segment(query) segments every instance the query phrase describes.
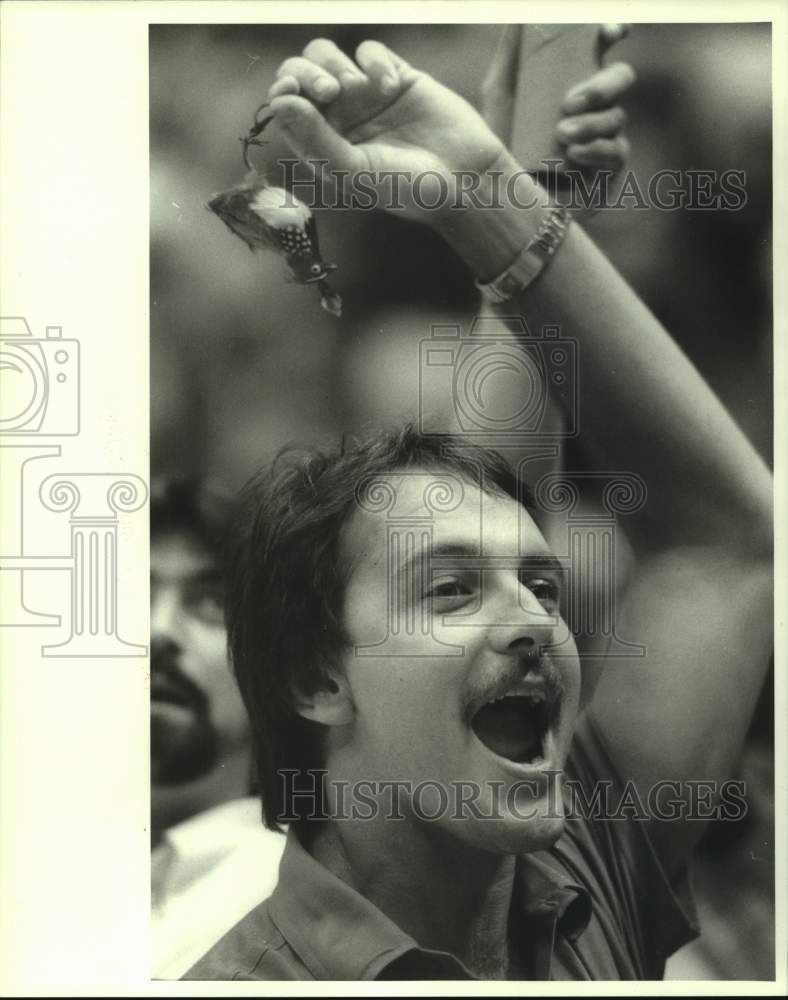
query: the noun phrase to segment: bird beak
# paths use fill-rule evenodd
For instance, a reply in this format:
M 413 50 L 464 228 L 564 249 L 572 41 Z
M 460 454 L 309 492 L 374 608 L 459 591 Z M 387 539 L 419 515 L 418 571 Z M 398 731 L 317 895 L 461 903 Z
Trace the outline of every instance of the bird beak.
M 328 274 L 338 269 L 338 265 L 334 264 L 324 264 L 322 274 L 307 278 L 304 283 L 316 283 L 325 280 Z

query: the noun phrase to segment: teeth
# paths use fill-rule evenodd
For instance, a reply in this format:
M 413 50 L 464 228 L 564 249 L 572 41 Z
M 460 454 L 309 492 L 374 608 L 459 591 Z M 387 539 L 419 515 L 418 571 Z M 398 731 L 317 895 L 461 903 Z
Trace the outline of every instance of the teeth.
M 510 697 L 523 697 L 528 699 L 533 704 L 543 703 L 546 699 L 543 692 L 528 692 L 524 693 L 512 692 L 508 692 L 489 700 L 488 704 L 496 703 Z

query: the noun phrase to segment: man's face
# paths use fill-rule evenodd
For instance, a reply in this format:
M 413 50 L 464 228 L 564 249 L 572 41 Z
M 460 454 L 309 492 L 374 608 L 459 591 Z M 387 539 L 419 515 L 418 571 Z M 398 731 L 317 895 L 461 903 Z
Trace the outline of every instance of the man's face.
M 154 785 L 174 786 L 203 777 L 221 763 L 223 757 L 242 746 L 248 737 L 246 715 L 239 692 L 227 663 L 220 574 L 214 557 L 189 534 L 175 533 L 154 537 L 151 549 L 151 745 L 152 779 Z
M 551 774 L 562 768 L 569 748 L 578 704 L 580 672 L 575 645 L 559 613 L 563 575 L 538 528 L 522 506 L 510 498 L 487 494 L 451 473 L 409 471 L 384 477 L 389 503 L 386 510 L 375 510 L 375 501 L 353 515 L 343 537 L 344 554 L 352 568 L 344 605 L 344 623 L 353 644 L 343 663 L 355 710 L 350 739 L 339 749 L 340 761 L 359 778 L 437 783 L 448 795 L 424 785 L 419 802 L 409 801 L 411 816 L 439 814 L 431 826 L 477 847 L 509 853 L 538 849 L 555 841 L 563 826 L 559 784 Z M 436 480 L 449 478 L 449 488 L 442 492 Z

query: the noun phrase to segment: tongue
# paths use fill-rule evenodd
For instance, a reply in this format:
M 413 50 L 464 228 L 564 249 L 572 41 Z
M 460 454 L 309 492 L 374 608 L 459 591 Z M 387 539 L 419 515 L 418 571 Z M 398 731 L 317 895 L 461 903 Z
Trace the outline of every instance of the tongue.
M 473 718 L 472 726 L 477 736 L 487 747 L 500 756 L 519 762 L 531 760 L 540 754 L 541 743 L 527 699 L 511 697 L 482 707 Z

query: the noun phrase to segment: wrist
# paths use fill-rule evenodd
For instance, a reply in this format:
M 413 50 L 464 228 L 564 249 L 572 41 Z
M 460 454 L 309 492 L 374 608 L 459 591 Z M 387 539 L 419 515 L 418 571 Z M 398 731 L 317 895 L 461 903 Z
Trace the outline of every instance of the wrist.
M 534 238 L 549 206 L 548 195 L 520 165 L 507 150 L 503 151 L 478 180 L 470 181 L 470 175 L 457 175 L 457 190 L 446 210 L 436 217 L 435 228 L 481 282 L 491 281 L 512 264 L 527 244 Z

